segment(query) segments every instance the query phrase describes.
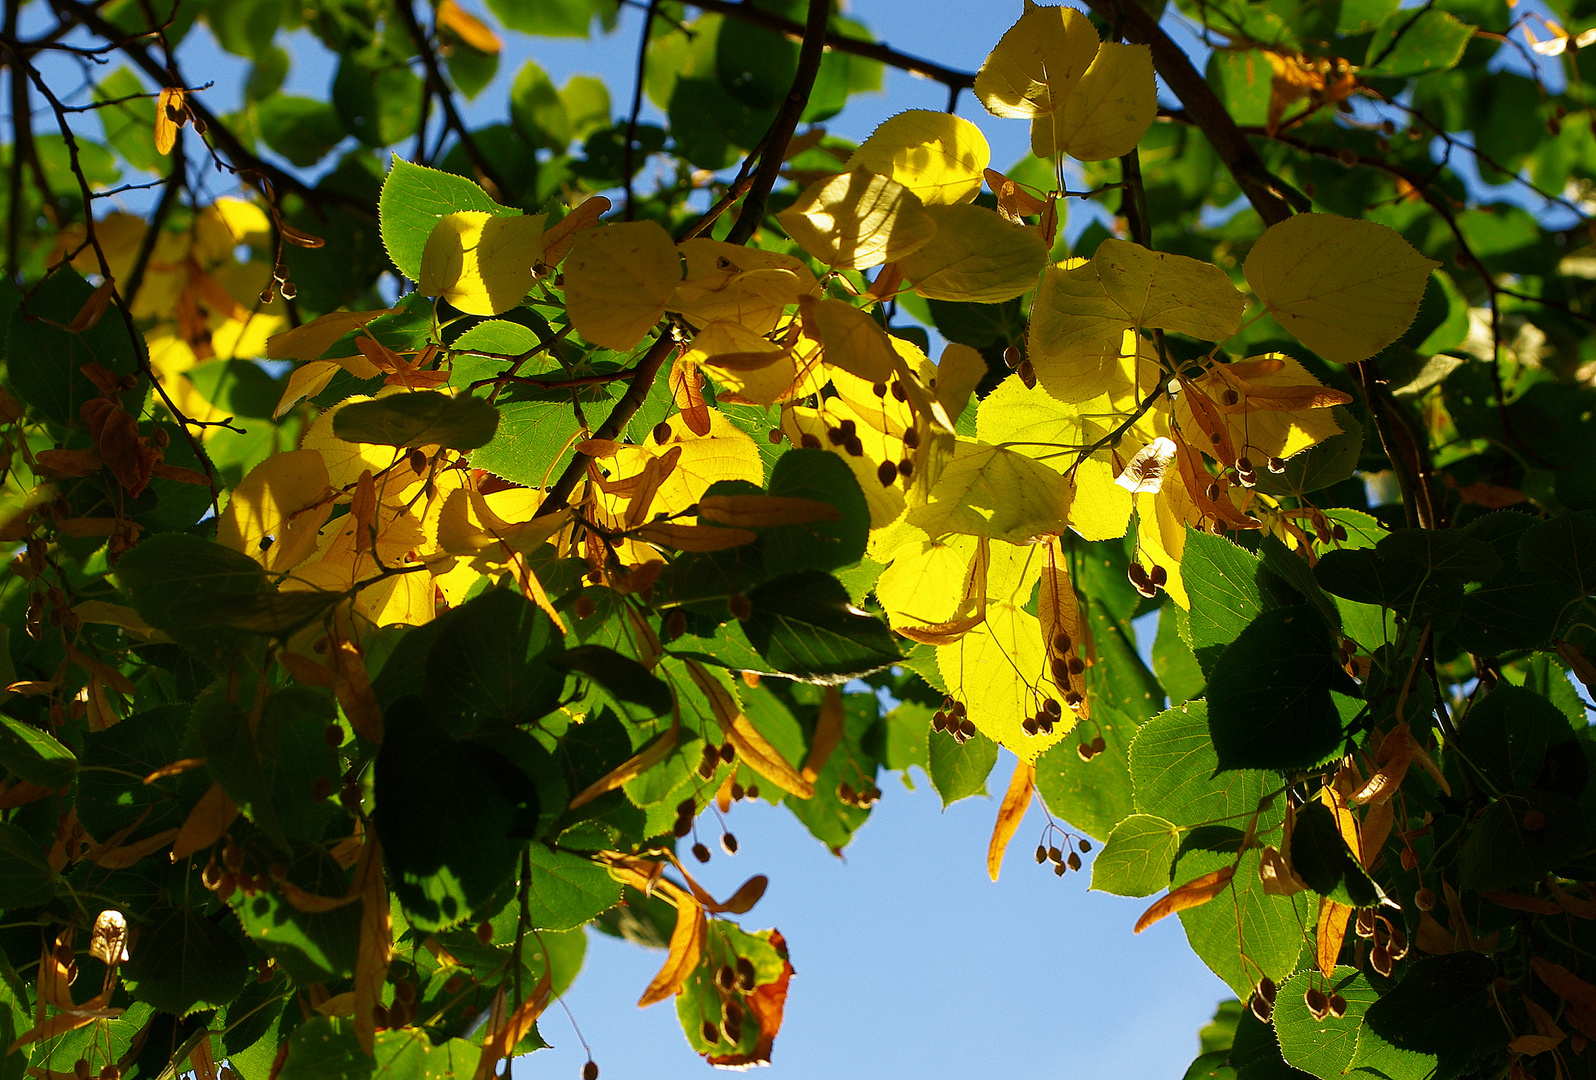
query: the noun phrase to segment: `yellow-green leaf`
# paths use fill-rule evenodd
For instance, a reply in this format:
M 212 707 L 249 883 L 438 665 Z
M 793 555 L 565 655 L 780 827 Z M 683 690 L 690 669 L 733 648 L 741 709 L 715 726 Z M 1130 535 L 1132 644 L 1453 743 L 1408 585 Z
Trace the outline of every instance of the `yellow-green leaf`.
M 477 211 L 460 211 L 442 217 L 430 232 L 423 253 L 417 289 L 424 295 L 442 297 L 461 310 L 476 315 L 495 315 L 514 307 L 532 287 L 534 264 L 539 261 L 543 248 L 543 215 L 503 217 Z
M 805 251 L 820 261 L 839 269 L 861 269 L 900 259 L 928 242 L 937 230 L 918 197 L 902 184 L 862 168 L 817 182 L 805 190 L 789 209 L 777 215 L 778 222 Z
M 1047 263 L 1047 245 L 1033 229 L 1006 221 L 996 212 L 981 206 L 963 205 L 929 206 L 923 211 L 936 225 L 936 235 L 919 249 L 897 261 L 900 269 L 921 296 L 938 300 L 998 303 L 1021 295 L 1035 286 L 1037 277 Z
M 697 237 L 683 242 L 678 248 L 686 266 L 685 279 L 677 286 L 666 307 L 681 314 L 699 326 L 721 320 L 738 322 L 757 335 L 767 333 L 777 325 L 784 307 L 815 288 L 815 279 L 806 266 L 792 256 Z
M 1224 341 L 1238 331 L 1245 299 L 1219 267 L 1187 256 L 1150 250 L 1135 243 L 1109 238 L 1102 242 L 1091 260 L 1106 295 L 1121 308 L 1129 325 L 1167 330 L 1210 341 Z
M 1302 214 L 1271 226 L 1254 245 L 1245 262 L 1245 275 L 1254 292 L 1286 330 L 1323 358 L 1343 364 L 1365 360 L 1397 340 L 1415 318 L 1431 270 L 1439 264 L 1423 256 L 1393 229 L 1377 223 L 1322 214 Z
M 1085 162 L 1121 157 L 1135 147 L 1157 114 L 1157 92 L 1150 52 L 1146 45 L 1105 43 L 1061 107 L 1032 121 L 1032 152 L 1045 159 L 1062 152 Z
M 805 301 L 802 307 L 805 321 L 812 336 L 822 343 L 824 361 L 873 384 L 887 383 L 895 371 L 896 354 L 882 329 L 867 313 L 840 300 Z
M 950 533 L 962 533 L 1024 543 L 1037 536 L 1061 532 L 1066 526 L 1070 497 L 1068 484 L 1064 477 L 1028 457 L 1000 447 L 961 442 L 931 492 L 928 503 L 909 509 L 908 522 L 934 537 Z
M 582 233 L 577 240 L 563 270 L 567 311 L 573 325 L 587 340 L 607 348 L 624 351 L 635 347 L 659 320 L 682 278 L 680 256 L 665 229 L 653 221 L 608 224 Z
M 1027 0 L 1024 14 L 1002 37 L 977 74 L 974 86 L 975 94 L 992 115 L 1008 118 L 1032 119 L 1049 114 L 1070 95 L 1098 53 L 1099 39 L 1095 28 L 1081 12 L 1069 7 L 1039 6 Z
M 1010 602 L 990 603 L 985 620 L 953 644 L 937 647 L 938 666 L 950 694 L 966 705 L 968 717 L 980 732 L 1014 752 L 1023 762 L 1030 763 L 1043 751 L 1063 739 L 1074 716 L 1067 710 L 1052 735 L 1026 735 L 1021 724 L 1040 709 L 1048 666 L 1039 620 Z
M 953 114 L 926 110 L 909 110 L 884 121 L 847 161 L 847 169 L 864 168 L 897 181 L 911 191 L 927 206 L 961 203 L 974 199 L 982 186 L 984 171 L 990 161 L 990 147 L 978 126 Z

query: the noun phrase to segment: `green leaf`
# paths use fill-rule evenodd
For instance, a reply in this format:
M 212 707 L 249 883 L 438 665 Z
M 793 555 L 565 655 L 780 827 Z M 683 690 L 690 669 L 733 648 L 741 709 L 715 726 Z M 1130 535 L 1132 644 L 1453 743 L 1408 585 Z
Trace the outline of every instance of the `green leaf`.
M 1549 747 L 1575 737 L 1568 720 L 1546 697 L 1526 688 L 1500 683 L 1469 709 L 1459 732 L 1458 747 L 1465 759 L 1482 771 L 1491 783 L 1502 789 L 1527 788 L 1536 781 Z
M 593 14 L 593 0 L 488 0 L 488 6 L 506 28 L 533 35 L 560 37 L 586 37 Z
M 1586 851 L 1587 831 L 1579 804 L 1568 796 L 1549 791 L 1533 790 L 1509 794 L 1487 806 L 1466 832 L 1458 856 L 1459 888 L 1472 891 L 1502 890 L 1533 882 Z
M 672 699 L 669 687 L 639 662 L 612 649 L 598 645 L 583 645 L 552 656 L 549 662 L 556 668 L 578 672 L 597 683 L 618 700 L 643 706 L 651 715 L 658 716 L 671 711 Z
M 300 168 L 307 168 L 316 164 L 347 137 L 345 127 L 333 105 L 312 98 L 282 94 L 278 92 L 268 96 L 255 103 L 254 110 L 262 138 L 269 147 Z
M 190 714 L 189 704 L 160 706 L 136 712 L 105 731 L 85 734 L 80 754 L 84 768 L 78 778 L 75 806 L 78 819 L 93 837 L 106 837 L 142 818 L 141 834 L 150 834 L 181 826 L 188 808 L 211 782 L 205 770 L 194 769 L 144 785 L 132 778 L 143 777 L 183 757 L 183 741 Z
M 1189 636 L 1189 614 L 1177 605 L 1170 603 L 1160 609 L 1158 628 L 1152 653 L 1154 671 L 1171 702 L 1178 704 L 1200 695 L 1206 686 L 1206 680 L 1193 652 L 1186 640 Z
M 1179 913 L 1189 944 L 1206 965 L 1240 997 L 1249 995 L 1260 972 L 1280 983 L 1294 970 L 1304 942 L 1303 924 L 1311 925 L 1317 900 L 1305 892 L 1288 898 L 1265 894 L 1259 875 L 1259 852 L 1256 847 L 1243 853 L 1237 863 L 1234 850 L 1242 835 L 1239 829 L 1202 830 L 1190 835 L 1170 877 L 1172 882 L 1186 882 L 1225 866 L 1236 865 L 1230 888 L 1209 903 Z M 1210 831 L 1229 835 L 1228 850 L 1212 850 L 1199 846 L 1202 834 Z M 1244 963 L 1238 952 L 1238 942 L 1242 942 L 1251 963 Z M 1278 813 L 1263 824 L 1263 828 L 1279 821 Z
M 621 883 L 612 878 L 603 866 L 584 858 L 533 844 L 528 848 L 532 871 L 528 886 L 530 925 L 532 929 L 555 931 L 575 929 L 620 901 Z
M 944 732 L 931 732 L 929 739 L 929 774 L 932 785 L 941 798 L 944 808 L 963 798 L 987 794 L 986 780 L 996 762 L 998 745 L 979 732 L 961 744 Z
M 0 765 L 19 778 L 50 789 L 57 789 L 68 783 L 76 772 L 78 763 L 72 752 L 47 732 L 6 715 L 0 715 Z
M 1426 7 L 1393 12 L 1379 26 L 1369 44 L 1366 59 L 1360 72 L 1361 76 L 1413 76 L 1445 71 L 1457 65 L 1476 27 L 1462 22 L 1449 12 Z
M 1292 867 L 1313 891 L 1336 902 L 1357 907 L 1373 906 L 1379 901 L 1379 890 L 1351 852 L 1341 834 L 1331 810 L 1320 801 L 1309 801 L 1299 808 L 1290 837 Z
M 815 449 L 793 449 L 776 460 L 767 489 L 771 496 L 808 498 L 833 505 L 842 515 L 838 521 L 768 528 L 761 531 L 766 573 L 771 575 L 806 570 L 832 571 L 857 564 L 865 553 L 870 524 L 868 505 L 852 472 L 838 455 Z
M 450 1038 L 435 1045 L 425 1028 L 409 1027 L 380 1031 L 375 1036 L 374 1054 L 369 1056 L 361 1049 L 351 1020 L 314 1016 L 294 1030 L 278 1075 L 279 1080 L 362 1080 L 379 1077 L 383 1080 L 466 1080 L 474 1074 L 482 1050 L 462 1039 Z
M 249 556 L 189 534 L 163 533 L 150 536 L 124 555 L 116 567 L 116 577 L 132 605 L 147 622 L 203 656 L 223 654 L 237 640 L 217 630 L 227 616 L 268 588 L 264 569 Z
M 877 774 L 877 749 L 880 745 L 880 705 L 873 693 L 844 693 L 844 737 L 814 779 L 815 796 L 805 801 L 788 794 L 782 801 L 816 838 L 833 851 L 841 851 L 869 817 L 870 811 L 841 801 L 837 792 L 844 781 L 857 790 L 862 779 L 873 783 Z M 806 757 L 810 744 L 793 713 L 759 707 L 760 693 L 745 695 L 745 712 L 775 748 L 790 762 L 799 763 Z M 794 698 L 807 697 L 810 702 L 797 710 L 811 726 L 818 717 L 819 692 L 807 687 L 795 691 Z M 740 775 L 745 785 L 758 779 L 745 769 Z M 781 794 L 769 790 L 771 785 L 760 783 L 767 797 Z M 769 722 L 773 719 L 784 721 L 785 731 Z M 988 771 L 995 758 L 995 746 L 992 759 L 985 764 Z M 980 766 L 974 760 L 965 764 Z M 974 748 L 978 755 L 985 748 Z M 773 700 L 776 694 L 766 691 Z
M 566 455 L 569 438 L 578 430 L 569 402 L 530 400 L 506 402 L 498 407 L 500 415 L 497 433 L 492 441 L 471 452 L 471 465 L 517 484 L 541 487 L 553 473 L 555 465 Z
M 494 438 L 499 420 L 497 408 L 487 400 L 466 395 L 452 396 L 432 391 L 419 391 L 350 404 L 338 410 L 333 419 L 334 436 L 345 441 L 404 447 L 439 445 L 449 449 L 465 451 L 484 446 Z
M 414 135 L 420 119 L 423 83 L 420 78 L 406 66 L 389 63 L 374 71 L 354 55 L 345 54 L 340 62 L 332 87 L 332 103 L 345 129 L 366 145 L 376 148 L 386 147 Z
M 429 714 L 420 698 L 408 697 L 395 702 L 385 714 L 385 737 L 375 764 L 376 827 L 387 860 L 389 885 L 413 925 L 429 931 L 453 926 L 479 913 L 514 875 L 517 859 L 538 819 L 539 798 L 531 780 L 499 753 L 479 744 L 453 739 Z
M 1579 595 L 1589 595 L 1596 591 L 1596 519 L 1585 513 L 1565 513 L 1549 520 L 1537 523 L 1524 531 L 1518 546 L 1518 560 L 1524 570 L 1543 572 L 1572 586 Z
M 1129 750 L 1130 771 L 1135 785 L 1135 806 L 1138 811 L 1157 814 L 1179 826 L 1196 826 L 1213 822 L 1234 823 L 1257 810 L 1262 796 L 1278 784 L 1266 773 L 1251 769 L 1219 772 L 1219 757 L 1210 736 L 1208 702 L 1198 699 L 1163 713 L 1143 724 Z
M 321 913 L 299 911 L 275 887 L 245 895 L 242 890 L 236 891 L 230 901 L 247 935 L 295 980 L 303 984 L 335 980 L 353 974 L 358 953 L 361 907 L 358 901 Z M 336 899 L 347 895 L 351 875 L 317 847 L 297 845 L 294 859 L 286 864 L 287 880 L 314 895 Z
M 1181 570 L 1190 599 L 1191 647 L 1205 674 L 1210 676 L 1221 653 L 1263 609 L 1263 599 L 1255 579 L 1258 566 L 1257 558 L 1227 540 L 1188 528 Z
M 771 579 L 747 594 L 753 613 L 742 626 L 748 640 L 777 672 L 804 681 L 839 684 L 889 666 L 903 658 L 890 631 L 882 621 L 853 607 L 845 588 L 832 575 L 810 570 Z
M 443 616 L 427 657 L 424 695 L 435 721 L 455 734 L 468 734 L 492 719 L 526 724 L 555 709 L 567 675 L 551 663 L 562 645 L 548 617 L 526 598 L 508 589 L 492 589 Z
M 1336 664 L 1334 639 L 1319 612 L 1307 605 L 1290 605 L 1260 614 L 1221 655 L 1211 674 L 1208 695 L 1209 726 L 1220 769 L 1292 769 L 1313 766 L 1335 750 L 1342 739 L 1343 723 L 1330 691 L 1341 672 Z
M 236 919 L 213 920 L 202 909 L 164 904 L 151 910 L 140 927 L 139 938 L 122 968 L 131 996 L 161 1011 L 183 1016 L 195 1009 L 220 1007 L 230 1002 L 253 972 Z
M 131 97 L 147 91 L 138 77 L 124 65 L 96 85 L 94 95 L 96 102 L 117 102 L 101 106 L 96 111 L 103 125 L 106 141 L 133 167 L 150 172 L 164 173 L 166 160 L 155 148 L 153 138 L 156 102 L 152 97 Z
M 510 114 L 515 127 L 533 148 L 551 150 L 557 154 L 564 152 L 572 137 L 572 125 L 564 104 L 546 72 L 534 60 L 527 60 L 516 77 L 510 91 Z
M 460 211 L 479 211 L 501 216 L 517 216 L 522 212 L 496 203 L 477 185 L 466 179 L 396 158 L 384 183 L 379 202 L 379 213 L 382 237 L 389 256 L 401 273 L 413 280 L 419 277 L 422 254 L 431 231 L 442 217 Z
M 1359 1033 L 1365 1012 L 1378 998 L 1378 994 L 1358 968 L 1337 966 L 1329 982 L 1330 988 L 1346 999 L 1346 1014 L 1338 1019 L 1330 1015 L 1316 1021 L 1306 1007 L 1305 993 L 1311 986 L 1324 990 L 1324 980 L 1315 969 L 1296 974 L 1278 988 L 1273 1018 L 1281 1052 L 1290 1065 L 1316 1077 L 1339 1077 L 1347 1071 L 1357 1049 Z
M 1435 1057 L 1434 1075 L 1439 1080 L 1454 1078 L 1476 1055 L 1489 1053 L 1506 1045 L 1508 1038 L 1488 989 L 1498 974 L 1496 962 L 1482 952 L 1460 951 L 1448 955 L 1419 957 L 1412 963 L 1402 981 L 1369 1006 L 1364 1019 L 1365 1026 L 1386 1043 L 1399 1050 Z
M 41 854 L 38 845 L 25 831 L 13 824 L 0 822 L 0 891 L 6 910 L 17 911 L 46 903 L 54 897 L 55 875 Z
M 1287 459 L 1283 472 L 1277 475 L 1267 470 L 1258 474 L 1256 487 L 1259 491 L 1276 496 L 1300 496 L 1331 487 L 1349 478 L 1357 467 L 1364 443 L 1364 428 L 1345 406 L 1334 406 L 1330 412 L 1342 431 Z
M 1094 860 L 1090 888 L 1123 896 L 1147 896 L 1170 886 L 1170 871 L 1179 847 L 1181 830 L 1171 822 L 1151 814 L 1133 814 L 1115 826 L 1102 850 Z
M 1314 578 L 1312 568 L 1306 559 L 1290 550 L 1274 536 L 1266 535 L 1260 540 L 1259 549 L 1262 567 L 1286 584 L 1306 602 L 1316 608 L 1332 629 L 1339 630 L 1341 623 L 1340 611 Z
M 1311 1074 L 1303 1072 L 1285 1063 L 1273 1026 L 1259 1021 L 1245 1008 L 1236 1024 L 1235 1036 L 1229 1054 L 1229 1061 L 1237 1071 L 1237 1080 L 1309 1080 Z
M 462 42 L 454 42 L 447 58 L 448 71 L 455 88 L 469 100 L 473 99 L 493 81 L 498 69 L 499 53 L 483 53 Z
M 1065 739 L 1037 757 L 1035 784 L 1047 807 L 1074 828 L 1099 841 L 1106 841 L 1115 825 L 1134 811 L 1129 751 L 1138 730 L 1136 722 L 1120 711 L 1094 705 L 1091 727 L 1080 729 L 1080 739 L 1089 741 L 1092 732 L 1101 733 L 1106 749 L 1085 761 L 1080 756 L 1077 739 Z
M 98 388 L 79 370 L 85 363 L 98 363 L 119 377 L 136 373 L 136 349 L 122 320 L 112 312 L 79 334 L 66 330 L 92 295 L 93 288 L 68 266 L 46 279 L 11 313 L 6 337 L 7 375 L 11 387 L 39 416 L 63 427 L 82 428 L 80 413 L 83 403 L 100 396 Z M 121 394 L 122 405 L 136 415 L 147 384 L 141 379 L 137 390 Z

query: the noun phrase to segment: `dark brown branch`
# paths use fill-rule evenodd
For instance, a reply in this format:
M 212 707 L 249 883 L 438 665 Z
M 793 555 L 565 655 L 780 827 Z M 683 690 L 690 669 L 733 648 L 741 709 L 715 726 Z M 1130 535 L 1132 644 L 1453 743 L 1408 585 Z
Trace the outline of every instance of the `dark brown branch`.
M 764 137 L 759 166 L 745 199 L 740 215 L 727 236 L 727 241 L 736 244 L 745 243 L 761 223 L 767 198 L 779 174 L 791 137 L 808 102 L 824 52 L 825 29 L 830 10 L 830 0 L 809 0 L 804 36 L 795 73 L 787 95 Z
M 632 100 L 626 130 L 626 141 L 623 151 L 624 221 L 634 220 L 634 199 L 633 188 L 634 160 L 637 126 L 643 98 L 648 49 L 653 22 L 658 9 L 658 0 L 649 0 L 641 32 L 636 63 Z
M 954 89 L 973 88 L 975 74 L 947 67 L 894 50 L 884 43 L 867 42 L 827 31 L 823 43 L 826 49 L 876 60 L 891 67 L 935 81 Z M 793 21 L 757 7 L 750 3 L 733 0 L 690 0 L 690 6 L 772 29 L 794 40 L 802 40 L 805 35 L 805 27 Z
M 455 132 L 466 154 L 483 179 L 493 186 L 500 198 L 508 199 L 510 189 L 480 149 L 461 119 L 453 100 L 453 89 L 444 78 L 432 48 L 415 16 L 411 0 L 394 0 L 394 8 L 417 49 L 422 61 L 430 84 L 443 112 L 447 126 Z
M 1290 218 L 1295 205 L 1306 206 L 1306 199 L 1271 174 L 1207 81 L 1193 66 L 1189 57 L 1138 3 L 1119 0 L 1087 0 L 1092 10 L 1120 27 L 1127 41 L 1149 45 L 1155 69 L 1184 104 L 1193 122 L 1202 130 L 1242 191 L 1267 225 Z

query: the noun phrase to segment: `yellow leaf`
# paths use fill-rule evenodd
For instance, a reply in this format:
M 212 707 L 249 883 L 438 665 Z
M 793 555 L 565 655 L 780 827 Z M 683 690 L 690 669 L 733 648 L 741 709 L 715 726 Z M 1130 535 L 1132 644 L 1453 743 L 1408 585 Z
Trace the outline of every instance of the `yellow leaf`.
M 1440 264 L 1422 256 L 1396 231 L 1379 223 L 1315 213 L 1298 215 L 1270 227 L 1253 246 L 1244 266 L 1248 284 L 1283 327 L 1303 344 L 1328 361 L 1345 364 L 1365 360 L 1397 340 L 1414 320 L 1432 269 Z
M 1327 979 L 1332 977 L 1344 941 L 1347 924 L 1355 909 L 1351 906 L 1336 902 L 1327 897 L 1321 897 L 1315 932 L 1315 960 L 1320 971 Z
M 328 485 L 342 491 L 351 488 L 363 472 L 369 471 L 376 475 L 396 461 L 401 451 L 396 448 L 373 443 L 352 443 L 337 438 L 333 433 L 334 418 L 338 410 L 350 404 L 373 399 L 363 395 L 352 395 L 331 408 L 322 410 L 301 439 L 300 449 L 318 451 L 326 468 Z M 398 388 L 386 388 L 375 396 L 384 397 L 390 393 L 403 391 Z
M 337 361 L 319 360 L 303 364 L 291 373 L 282 395 L 273 411 L 273 419 L 280 418 L 303 399 L 313 397 L 322 392 L 341 368 Z
M 650 983 L 639 1000 L 639 1007 L 645 1007 L 678 994 L 697 965 L 707 938 L 707 920 L 702 907 L 689 896 L 680 894 L 676 897 L 677 919 L 671 937 L 666 961 L 659 972 Z
M 1036 713 L 1045 694 L 1038 692 L 1048 669 L 1038 619 L 1007 600 L 988 603 L 985 620 L 954 643 L 937 647 L 937 664 L 950 694 L 966 705 L 968 717 L 980 732 L 1014 752 L 1024 762 L 1034 762 L 1038 755 L 1064 738 L 1064 730 L 1056 729 L 1052 735 L 1027 735 L 1022 727 L 1024 720 Z
M 918 197 L 902 184 L 860 168 L 815 182 L 786 210 L 776 215 L 778 222 L 803 249 L 818 260 L 837 269 L 862 269 L 900 259 L 928 242 L 937 230 Z
M 1170 475 L 1157 495 L 1145 493 L 1134 496 L 1138 519 L 1137 541 L 1140 548 L 1140 561 L 1144 566 L 1155 565 L 1165 569 L 1167 579 L 1163 588 L 1179 606 L 1189 610 L 1190 604 L 1180 567 L 1186 536 L 1187 522 L 1195 519 L 1190 498 L 1179 475 Z
M 1046 391 L 1061 402 L 1080 403 L 1116 389 L 1123 345 L 1136 346 L 1128 332 L 1124 310 L 1107 296 L 1094 267 L 1085 261 L 1071 260 L 1045 270 L 1037 291 L 1028 330 L 1028 357 Z
M 175 145 L 178 131 L 186 119 L 186 109 L 183 89 L 162 87 L 157 98 L 154 126 L 154 141 L 157 152 L 164 156 L 171 153 Z
M 917 540 L 900 548 L 876 582 L 875 593 L 894 629 L 942 624 L 965 612 L 969 597 L 968 583 L 972 581 L 972 563 L 978 543 L 975 538 L 953 535 L 937 540 Z M 983 571 L 982 594 L 985 585 Z
M 724 391 L 756 404 L 770 404 L 784 399 L 797 377 L 797 369 L 790 350 L 757 334 L 738 322 L 722 321 L 709 323 L 695 335 L 681 360 L 710 368 L 710 374 Z
M 1136 146 L 1157 115 L 1157 91 L 1150 51 L 1145 44 L 1102 43 L 1096 56 L 1067 99 L 1052 114 L 1032 119 L 1031 142 L 1033 153 L 1046 160 L 1061 152 L 1083 161 L 1099 161 L 1123 156 Z
M 503 217 L 479 211 L 460 211 L 443 216 L 433 228 L 425 245 L 417 288 L 425 296 L 440 296 L 464 312 L 480 315 L 496 315 L 516 306 L 532 287 L 535 265 L 543 253 L 543 223 L 546 215 Z
M 611 200 L 601 195 L 593 195 L 572 209 L 562 218 L 548 229 L 545 235 L 546 245 L 542 260 L 544 265 L 550 267 L 557 266 L 569 251 L 578 235 L 596 226 L 600 217 L 611 208 Z
M 1199 877 L 1172 890 L 1146 911 L 1135 924 L 1134 932 L 1139 933 L 1154 923 L 1171 914 L 1205 904 L 1220 894 L 1229 885 L 1234 872 L 1234 866 L 1227 866 Z
M 1034 789 L 1035 765 L 1021 761 L 1016 767 L 999 809 L 987 854 L 987 867 L 990 879 L 994 882 L 998 880 L 1002 860 L 1009 842 L 1021 823 L 1030 803 Z
M 869 314 L 843 301 L 831 299 L 817 301 L 806 298 L 800 306 L 808 333 L 822 344 L 824 361 L 872 384 L 886 384 L 893 376 L 897 356 L 885 333 Z
M 389 314 L 388 309 L 362 312 L 340 311 L 321 316 L 300 326 L 275 335 L 269 339 L 266 352 L 268 359 L 289 359 L 307 361 L 319 359 L 342 337 L 382 315 Z
M 576 240 L 563 272 L 568 315 L 580 334 L 595 344 L 623 352 L 637 345 L 659 320 L 682 277 L 680 257 L 669 235 L 654 221 L 609 224 L 582 233 Z
M 479 19 L 461 9 L 455 0 L 441 0 L 436 11 L 436 19 L 439 25 L 445 26 L 463 42 L 477 51 L 489 55 L 496 55 L 502 50 L 502 42 L 498 35 Z
M 1107 447 L 1082 461 L 1076 447 L 1090 446 L 1109 432 L 1104 420 L 1113 413 L 1106 396 L 1074 406 L 1054 399 L 1042 386 L 1029 390 L 1017 376 L 1010 376 L 988 395 L 977 415 L 977 438 L 991 444 L 1012 444 L 1010 450 L 1036 459 L 1049 468 L 1061 472 L 1073 469 L 1075 486 L 1069 512 L 1069 526 L 1086 540 L 1116 539 L 1126 533 L 1132 508 L 1131 493 L 1116 483 L 1111 450 Z M 1134 446 L 1134 435 L 1129 435 L 1127 444 Z
M 775 329 L 784 308 L 815 288 L 815 277 L 799 259 L 787 255 L 696 237 L 677 246 L 685 265 L 685 276 L 668 301 L 667 309 L 680 313 L 700 327 L 721 320 L 739 323 L 757 336 Z
M 134 608 L 98 600 L 84 600 L 72 606 L 72 612 L 82 622 L 118 626 L 144 640 L 167 640 L 165 636 L 145 622 Z
M 235 259 L 236 250 L 241 244 L 265 252 L 272 242 L 271 219 L 256 202 L 235 198 L 219 198 L 196 215 L 193 238 L 193 252 L 203 265 L 212 266 Z M 157 259 L 167 261 L 157 248 Z
M 1096 30 L 1084 14 L 1070 7 L 1040 7 L 1027 0 L 1023 16 L 1004 34 L 979 71 L 973 88 L 977 97 L 992 115 L 1008 118 L 1033 119 L 1050 113 L 1069 97 L 1097 54 L 1100 42 Z
M 927 504 L 910 508 L 907 521 L 934 537 L 954 532 L 1024 543 L 1037 536 L 1061 532 L 1066 527 L 1070 501 L 1069 483 L 1058 473 L 1024 455 L 999 447 L 961 441 L 931 492 Z
M 929 206 L 924 212 L 936 226 L 936 234 L 924 245 L 899 259 L 897 263 L 918 294 L 929 299 L 995 303 L 1014 298 L 1035 287 L 1038 275 L 1047 264 L 1048 247 L 1032 228 L 1008 222 L 993 210 L 973 205 Z
M 320 453 L 310 449 L 275 453 L 256 466 L 239 483 L 217 521 L 216 542 L 254 558 L 270 571 L 287 571 L 314 553 L 322 526 L 332 511 L 327 469 Z M 269 537 L 273 541 L 263 549 L 262 541 Z
M 991 153 L 986 138 L 975 124 L 949 113 L 918 109 L 905 111 L 883 122 L 854 153 L 845 166 L 849 171 L 861 167 L 902 184 L 927 206 L 970 202 L 979 193 Z
M 1348 395 L 1324 387 L 1294 358 L 1282 353 L 1272 353 L 1237 364 L 1217 364 L 1193 384 L 1204 392 L 1217 413 L 1237 452 L 1249 457 L 1255 464 L 1274 457 L 1288 458 L 1341 432 L 1329 406 L 1350 402 Z M 1183 393 L 1174 397 L 1172 416 L 1183 431 L 1199 431 L 1191 400 Z M 1227 392 L 1236 398 L 1231 403 Z
M 944 349 L 937 365 L 936 380 L 936 399 L 944 408 L 950 421 L 957 422 L 979 383 L 985 378 L 989 370 L 984 357 L 970 346 L 950 342 Z
M 710 431 L 701 436 L 694 433 L 676 416 L 670 420 L 671 435 L 664 443 L 657 443 L 652 432 L 643 445 L 645 450 L 656 453 L 680 447 L 680 457 L 676 467 L 660 485 L 654 503 L 654 511 L 674 512 L 683 510 L 699 500 L 713 483 L 725 480 L 741 480 L 757 485 L 763 483 L 764 469 L 757 444 L 718 410 L 710 409 Z
M 736 750 L 737 758 L 756 773 L 783 790 L 802 799 L 812 798 L 814 793 L 812 782 L 804 778 L 749 722 L 732 692 L 698 662 L 690 659 L 685 662 L 692 680 L 708 701 L 719 725 Z
M 1154 251 L 1130 242 L 1109 238 L 1100 243 L 1091 261 L 1107 297 L 1122 309 L 1127 325 L 1173 331 L 1206 341 L 1224 341 L 1238 332 L 1245 299 L 1222 270 L 1211 263 L 1176 254 Z

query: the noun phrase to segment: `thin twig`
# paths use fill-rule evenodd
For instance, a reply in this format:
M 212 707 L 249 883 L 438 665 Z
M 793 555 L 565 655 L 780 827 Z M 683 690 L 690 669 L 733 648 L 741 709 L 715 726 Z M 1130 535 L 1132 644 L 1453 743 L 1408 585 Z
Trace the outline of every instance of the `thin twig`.
M 641 32 L 637 56 L 632 100 L 627 124 L 625 145 L 623 151 L 624 221 L 634 221 L 633 169 L 637 126 L 643 98 L 648 50 L 653 21 L 658 9 L 658 0 L 649 0 Z

